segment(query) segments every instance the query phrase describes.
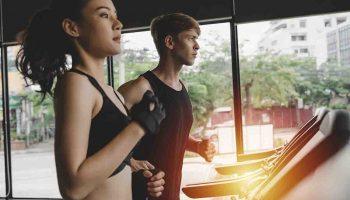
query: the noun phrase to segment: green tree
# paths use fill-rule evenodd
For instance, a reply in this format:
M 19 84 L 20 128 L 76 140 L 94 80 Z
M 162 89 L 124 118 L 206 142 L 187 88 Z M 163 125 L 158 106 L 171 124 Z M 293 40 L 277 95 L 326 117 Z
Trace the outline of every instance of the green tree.
M 130 80 L 136 79 L 140 74 L 144 73 L 144 72 L 153 68 L 157 65 L 158 58 L 154 55 L 154 52 L 151 52 L 147 49 L 125 49 L 124 48 L 122 56 L 116 56 L 114 59 L 114 71 L 115 87 L 118 88 L 119 86 L 119 79 L 120 67 L 124 66 L 125 74 L 125 80 L 126 82 Z
M 200 50 L 200 60 L 195 65 L 183 70 L 182 77 L 188 87 L 189 95 L 193 106 L 194 120 L 193 130 L 194 129 L 202 127 L 203 132 L 215 108 L 225 106 L 232 106 L 232 80 L 231 59 L 230 44 L 228 40 L 226 40 L 214 34 L 214 40 L 206 40 L 200 45 L 208 47 Z
M 297 70 L 299 74 L 298 79 L 296 86 L 298 92 L 305 103 L 314 107 L 318 107 L 323 106 L 337 108 L 347 108 L 346 102 L 341 105 L 334 105 L 337 103 L 334 103 L 336 98 L 346 100 L 350 103 L 350 67 L 346 66 L 340 66 L 337 62 L 333 61 L 328 61 L 317 68 L 315 67 L 313 68 L 304 66 L 300 66 Z
M 296 77 L 297 75 L 294 70 L 295 66 L 302 64 L 303 65 L 307 64 L 294 57 L 285 55 L 278 56 L 267 53 L 250 57 L 242 56 L 240 58 L 240 71 L 243 108 L 246 115 L 246 119 L 248 123 L 252 120 L 252 108 L 259 108 L 270 107 L 274 105 L 288 106 L 290 102 L 298 96 L 295 87 Z

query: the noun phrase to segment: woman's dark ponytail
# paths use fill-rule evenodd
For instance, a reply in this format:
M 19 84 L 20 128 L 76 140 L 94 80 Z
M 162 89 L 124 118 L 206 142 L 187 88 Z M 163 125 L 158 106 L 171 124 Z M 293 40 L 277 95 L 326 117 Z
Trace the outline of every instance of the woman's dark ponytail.
M 27 85 L 39 84 L 41 89 L 40 91 L 43 95 L 43 99 L 48 92 L 52 96 L 52 88 L 55 78 L 67 71 L 66 53 L 72 55 L 74 52 L 72 42 L 67 34 L 63 31 L 62 24 L 63 19 L 68 18 L 74 20 L 78 20 L 83 6 L 85 5 L 88 0 L 53 0 L 50 8 L 39 11 L 33 16 L 26 30 L 21 35 L 21 47 L 16 59 L 16 65 L 19 71 L 25 78 Z
M 16 60 L 17 68 L 24 77 L 28 85 L 35 84 L 39 84 L 41 89 L 40 91 L 44 97 L 48 93 L 52 96 L 52 88 L 55 77 L 62 74 L 67 70 L 66 59 L 65 55 L 68 53 L 69 45 L 69 41 L 61 26 L 58 18 L 53 11 L 49 9 L 45 9 L 36 13 L 33 17 L 28 27 L 22 34 L 22 44 Z M 29 78 L 30 82 L 27 82 Z

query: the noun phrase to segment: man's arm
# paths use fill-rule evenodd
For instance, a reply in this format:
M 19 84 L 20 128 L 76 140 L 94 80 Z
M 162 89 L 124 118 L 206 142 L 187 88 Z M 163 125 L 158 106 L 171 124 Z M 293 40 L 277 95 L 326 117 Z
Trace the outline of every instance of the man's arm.
M 198 153 L 198 150 L 200 143 L 202 140 L 196 139 L 192 136 L 190 135 L 187 142 L 186 150 L 196 153 Z
M 125 102 L 125 104 L 130 110 L 132 107 L 132 106 L 140 102 L 144 94 L 147 90 L 151 90 L 152 91 L 151 87 L 149 83 L 145 78 L 141 77 L 140 77 L 136 79 L 123 84 L 123 85 L 118 88 L 118 92 L 120 92 L 124 98 Z
M 130 166 L 134 172 L 144 169 L 145 170 L 143 173 L 144 177 L 147 178 L 147 190 L 150 195 L 154 197 L 159 197 L 164 189 L 164 183 L 165 185 L 164 177 L 165 173 L 162 171 L 157 172 L 156 174 L 152 174 L 149 170 L 154 169 L 153 165 L 147 161 L 143 160 L 136 160 L 132 158 L 130 160 Z M 143 77 L 139 77 L 138 79 L 130 81 L 124 84 L 118 88 L 118 92 L 120 92 L 124 98 L 126 107 L 130 109 L 136 104 L 140 102 L 144 94 L 148 90 L 152 90 L 150 85 L 148 81 Z
M 211 139 L 205 140 L 199 140 L 190 135 L 187 142 L 186 150 L 188 150 L 194 152 L 198 154 L 202 157 L 208 162 L 211 162 L 216 152 L 215 145 L 209 140 Z

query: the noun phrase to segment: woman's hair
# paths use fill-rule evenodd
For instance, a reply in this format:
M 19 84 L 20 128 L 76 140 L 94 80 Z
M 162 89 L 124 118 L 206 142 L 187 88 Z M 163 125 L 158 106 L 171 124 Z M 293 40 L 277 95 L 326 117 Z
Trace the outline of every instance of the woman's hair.
M 27 85 L 39 84 L 41 89 L 40 91 L 43 95 L 43 100 L 48 92 L 52 97 L 52 88 L 55 78 L 63 74 L 67 69 L 66 54 L 74 55 L 74 49 L 71 41 L 68 35 L 64 31 L 62 27 L 62 21 L 67 18 L 75 21 L 79 21 L 81 17 L 81 12 L 83 8 L 89 0 L 52 0 L 50 7 L 46 9 L 37 12 L 32 18 L 28 26 L 20 35 L 21 47 L 17 55 L 16 64 L 18 70 L 24 77 Z M 27 83 L 29 79 L 31 83 Z
M 160 56 L 163 52 L 165 47 L 164 38 L 168 35 L 175 37 L 181 32 L 187 30 L 193 29 L 198 33 L 196 34 L 200 35 L 200 28 L 198 23 L 195 19 L 188 15 L 181 13 L 170 13 L 172 14 L 167 14 L 159 16 L 153 19 L 150 26 L 152 36 L 157 50 Z

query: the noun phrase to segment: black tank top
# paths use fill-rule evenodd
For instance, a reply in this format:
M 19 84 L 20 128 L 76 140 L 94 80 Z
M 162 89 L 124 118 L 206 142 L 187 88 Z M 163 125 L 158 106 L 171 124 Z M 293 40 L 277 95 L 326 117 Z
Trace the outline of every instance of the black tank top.
M 101 109 L 95 117 L 91 120 L 91 124 L 90 128 L 88 145 L 87 156 L 88 157 L 96 153 L 106 145 L 127 126 L 131 122 L 131 118 L 120 111 L 106 94 L 95 78 L 77 69 L 71 69 L 70 71 L 86 76 L 91 83 L 101 94 L 103 98 L 103 103 Z M 132 152 L 130 152 L 123 162 L 119 165 L 111 175 L 112 176 L 122 171 L 129 162 Z M 124 107 L 128 114 L 130 113 L 127 108 L 116 93 L 114 92 L 117 97 Z
M 160 131 L 157 135 L 145 135 L 140 142 L 135 148 L 133 157 L 137 159 L 147 160 L 157 168 L 165 172 L 165 185 L 163 193 L 157 200 L 175 200 L 179 199 L 183 160 L 185 150 L 193 120 L 192 107 L 186 88 L 181 81 L 182 91 L 177 91 L 165 84 L 154 74 L 150 71 L 148 71 L 141 75 L 148 80 L 155 94 L 163 104 L 166 112 L 166 118 L 161 122 Z M 137 180 L 137 177 L 133 177 L 134 199 L 146 199 L 137 195 L 136 192 L 140 192 L 141 182 Z

